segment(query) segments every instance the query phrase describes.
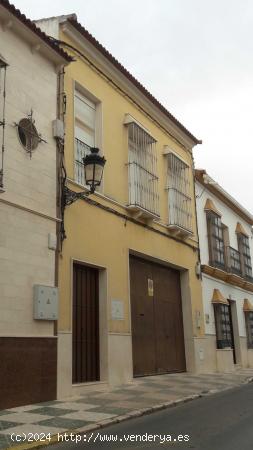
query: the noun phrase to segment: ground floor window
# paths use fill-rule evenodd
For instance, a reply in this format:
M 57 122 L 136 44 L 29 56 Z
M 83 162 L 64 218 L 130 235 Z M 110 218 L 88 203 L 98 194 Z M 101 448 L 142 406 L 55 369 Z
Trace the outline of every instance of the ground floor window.
M 216 326 L 217 348 L 219 349 L 228 348 L 233 348 L 232 335 L 232 326 L 231 319 L 230 306 L 225 304 L 220 303 L 214 305 L 215 321 Z
M 249 312 L 245 312 L 245 318 L 246 326 L 247 338 L 248 348 L 253 348 L 253 311 L 247 311 Z

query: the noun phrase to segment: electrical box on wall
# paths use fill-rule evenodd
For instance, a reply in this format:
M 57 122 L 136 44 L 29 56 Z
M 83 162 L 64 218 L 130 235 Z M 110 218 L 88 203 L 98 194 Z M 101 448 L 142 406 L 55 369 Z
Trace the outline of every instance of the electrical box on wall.
M 56 138 L 64 139 L 64 133 L 65 133 L 64 129 L 64 125 L 63 121 L 59 119 L 55 119 L 52 124 L 53 130 L 53 136 Z
M 54 287 L 39 285 L 34 285 L 34 319 L 39 320 L 58 320 L 58 288 Z

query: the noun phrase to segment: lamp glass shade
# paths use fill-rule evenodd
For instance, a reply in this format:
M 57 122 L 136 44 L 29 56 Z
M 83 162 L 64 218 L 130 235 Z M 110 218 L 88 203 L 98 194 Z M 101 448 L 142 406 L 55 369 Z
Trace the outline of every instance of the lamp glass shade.
M 87 185 L 91 187 L 91 191 L 94 192 L 95 188 L 101 184 L 103 173 L 104 166 L 106 161 L 105 158 L 98 155 L 99 149 L 95 148 L 91 148 L 91 153 L 84 158 L 83 160 L 85 175 L 86 186 Z

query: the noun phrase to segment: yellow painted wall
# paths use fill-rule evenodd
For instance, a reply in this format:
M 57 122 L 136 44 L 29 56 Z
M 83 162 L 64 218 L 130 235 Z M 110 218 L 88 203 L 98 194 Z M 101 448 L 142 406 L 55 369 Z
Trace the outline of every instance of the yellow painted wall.
M 67 238 L 63 246 L 63 251 L 60 261 L 60 269 L 59 278 L 61 303 L 60 308 L 59 331 L 71 330 L 71 263 L 72 259 L 83 261 L 106 268 L 108 279 L 108 319 L 110 315 L 110 302 L 112 298 L 123 300 L 125 309 L 125 321 L 109 321 L 109 331 L 113 332 L 126 333 L 130 332 L 129 309 L 129 276 L 128 272 L 129 256 L 129 250 L 133 250 L 179 267 L 189 270 L 191 294 L 193 306 L 193 319 L 195 315 L 195 309 L 200 310 L 203 318 L 201 294 L 201 285 L 195 274 L 195 265 L 197 261 L 197 251 L 185 245 L 169 238 L 169 233 L 166 228 L 158 224 L 150 224 L 168 236 L 162 236 L 135 224 L 125 221 L 121 218 L 88 204 L 84 201 L 79 201 L 66 208 L 65 223 Z M 115 200 L 120 204 L 115 204 L 95 194 L 91 197 L 97 201 L 124 214 L 129 214 L 124 206 L 128 201 L 128 174 L 127 165 L 128 158 L 127 129 L 123 124 L 125 114 L 129 113 L 145 127 L 157 141 L 160 206 L 161 221 L 165 224 L 168 219 L 168 207 L 166 186 L 166 169 L 167 159 L 163 156 L 164 144 L 175 150 L 191 167 L 192 163 L 191 154 L 169 136 L 170 135 L 160 128 L 134 104 L 80 58 L 66 68 L 65 83 L 65 90 L 67 96 L 66 134 L 65 157 L 68 178 L 74 178 L 74 82 L 78 83 L 97 98 L 102 103 L 102 150 L 107 160 L 104 173 L 103 194 Z M 194 235 L 186 241 L 193 246 L 197 246 L 195 211 L 192 177 L 191 181 Z M 203 336 L 203 327 L 199 330 L 194 326 L 194 335 Z M 67 35 L 62 34 L 61 39 L 68 41 Z

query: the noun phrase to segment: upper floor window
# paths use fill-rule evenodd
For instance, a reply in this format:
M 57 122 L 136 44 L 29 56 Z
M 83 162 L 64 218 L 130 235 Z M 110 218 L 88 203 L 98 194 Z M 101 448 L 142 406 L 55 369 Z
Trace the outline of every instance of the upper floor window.
M 169 152 L 168 157 L 168 173 L 167 175 L 168 179 L 167 184 L 168 190 L 169 212 L 169 226 L 176 226 L 184 229 L 190 231 L 192 230 L 192 203 L 190 191 L 190 178 L 189 180 L 190 170 L 189 166 L 174 154 Z
M 84 173 L 82 165 L 82 159 L 89 153 L 90 147 L 95 147 L 96 121 L 96 104 L 87 98 L 80 92 L 77 89 L 75 92 L 75 179 L 79 184 L 85 185 Z
M 159 200 L 158 187 L 157 164 L 157 158 L 155 148 L 156 140 L 147 133 L 147 132 L 134 122 L 128 124 L 128 142 L 129 158 L 128 162 L 129 172 L 129 206 L 134 208 L 141 209 L 155 216 L 159 216 Z
M 209 255 L 210 265 L 223 269 L 225 269 L 225 259 L 224 240 L 223 227 L 220 216 L 211 211 L 207 211 L 207 227 L 208 233 L 209 251 Z
M 251 257 L 249 243 L 249 237 L 241 233 L 240 233 L 236 236 L 238 236 L 238 247 L 241 257 L 241 263 L 243 275 L 244 276 L 250 280 L 252 279 L 252 272 Z

